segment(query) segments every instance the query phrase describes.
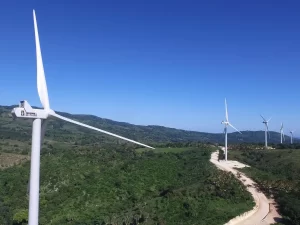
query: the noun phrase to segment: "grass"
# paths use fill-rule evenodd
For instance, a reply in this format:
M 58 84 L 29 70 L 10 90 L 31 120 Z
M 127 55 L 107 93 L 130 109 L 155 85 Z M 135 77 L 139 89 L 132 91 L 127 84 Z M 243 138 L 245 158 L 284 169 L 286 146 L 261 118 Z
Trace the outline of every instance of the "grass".
M 29 160 L 30 158 L 29 156 L 17 154 L 9 153 L 0 153 L 0 169 L 4 169 L 13 166 L 18 165 L 25 162 Z

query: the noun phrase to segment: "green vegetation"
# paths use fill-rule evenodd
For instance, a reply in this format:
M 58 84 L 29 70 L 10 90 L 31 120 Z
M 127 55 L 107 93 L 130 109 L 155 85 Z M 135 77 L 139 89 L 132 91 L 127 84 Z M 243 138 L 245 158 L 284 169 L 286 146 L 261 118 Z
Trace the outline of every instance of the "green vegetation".
M 259 184 L 259 188 L 265 193 L 270 196 L 273 196 L 279 205 L 279 209 L 282 215 L 290 219 L 293 224 L 298 225 L 300 224 L 300 150 L 284 149 L 276 150 L 244 150 L 236 151 L 234 150 L 230 151 L 229 158 L 243 162 L 251 166 L 250 168 L 246 168 L 240 169 L 254 179 Z
M 94 148 L 78 147 L 77 148 L 61 149 L 54 150 L 51 154 L 43 153 L 41 164 L 40 224 L 98 224 L 138 224 L 190 224 L 223 224 L 235 216 L 250 209 L 253 205 L 252 199 L 241 183 L 230 174 L 216 169 L 209 161 L 212 148 L 200 149 L 181 149 L 175 152 L 156 154 L 152 151 L 137 153 L 135 151 L 118 149 L 108 150 Z M 19 224 L 27 216 L 28 198 L 26 194 L 29 166 L 29 162 L 6 169 L 4 173 L 0 173 L 0 223 L 9 224 L 14 220 L 14 224 Z
M 274 144 L 271 146 L 277 149 L 300 149 L 300 143 L 288 144 L 284 143 L 286 144 L 276 144 L 276 145 Z
M 155 153 L 166 153 L 170 152 L 177 153 L 190 150 L 195 149 L 194 147 L 185 147 L 177 148 L 171 147 L 168 147 L 164 148 L 158 148 L 151 150 L 144 148 L 142 148 L 136 149 L 136 152 L 140 152 L 138 153 L 153 151 Z

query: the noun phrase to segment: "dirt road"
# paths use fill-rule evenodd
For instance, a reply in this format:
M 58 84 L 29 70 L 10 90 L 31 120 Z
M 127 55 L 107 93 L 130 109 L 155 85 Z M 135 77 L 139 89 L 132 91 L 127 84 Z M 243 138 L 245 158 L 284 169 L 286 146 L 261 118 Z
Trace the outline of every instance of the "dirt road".
M 226 225 L 265 225 L 275 223 L 275 218 L 281 218 L 281 217 L 273 206 L 269 204 L 275 202 L 271 199 L 269 200 L 264 194 L 256 189 L 255 186 L 256 183 L 252 180 L 244 175 L 245 174 L 239 172 L 240 176 L 237 176 L 238 171 L 233 168 L 242 168 L 248 166 L 236 161 L 218 161 L 218 152 L 219 151 L 212 153 L 210 161 L 214 164 L 220 169 L 226 171 L 232 172 L 246 187 L 247 185 L 247 190 L 251 193 L 256 203 L 255 207 L 251 210 L 241 215 L 236 217 L 229 221 Z

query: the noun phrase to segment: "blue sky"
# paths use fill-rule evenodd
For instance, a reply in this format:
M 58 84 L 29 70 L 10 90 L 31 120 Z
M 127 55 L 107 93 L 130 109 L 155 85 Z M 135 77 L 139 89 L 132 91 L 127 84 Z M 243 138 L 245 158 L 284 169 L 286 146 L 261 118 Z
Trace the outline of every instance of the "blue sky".
M 222 132 L 221 122 L 224 118 L 224 97 L 228 98 L 229 118 L 234 125 L 241 130 L 262 130 L 263 126 L 259 113 L 272 118 L 269 129 L 278 131 L 282 120 L 285 125 L 285 130 L 300 128 L 299 100 L 300 70 L 300 1 L 255 0 L 249 1 L 188 1 L 165 1 L 161 0 L 141 1 L 122 0 L 102 1 L 91 0 L 87 1 L 66 0 L 62 1 L 21 1 L 13 0 L 0 2 L 0 105 L 17 104 L 19 100 L 27 99 L 31 105 L 40 106 L 36 88 L 36 72 L 35 51 L 32 9 L 36 9 L 43 58 L 51 106 L 54 110 L 97 115 L 104 118 L 144 125 L 159 125 L 192 130 L 212 132 Z

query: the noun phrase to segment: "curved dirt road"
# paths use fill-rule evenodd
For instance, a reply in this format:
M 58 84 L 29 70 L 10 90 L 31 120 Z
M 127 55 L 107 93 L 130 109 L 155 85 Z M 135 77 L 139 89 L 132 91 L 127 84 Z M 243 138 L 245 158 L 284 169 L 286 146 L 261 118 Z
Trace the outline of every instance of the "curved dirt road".
M 267 198 L 263 193 L 258 191 L 254 186 L 256 183 L 252 180 L 244 175 L 244 174 L 240 172 L 240 176 L 238 178 L 237 175 L 238 171 L 233 168 L 242 168 L 248 165 L 243 164 L 236 161 L 218 161 L 218 152 L 219 151 L 212 153 L 210 161 L 214 164 L 220 169 L 226 171 L 232 172 L 246 187 L 247 185 L 247 190 L 251 193 L 255 201 L 256 205 L 252 210 L 234 218 L 225 225 L 265 225 L 275 223 L 274 218 L 282 218 L 271 204 L 270 204 L 272 200 L 267 199 Z

